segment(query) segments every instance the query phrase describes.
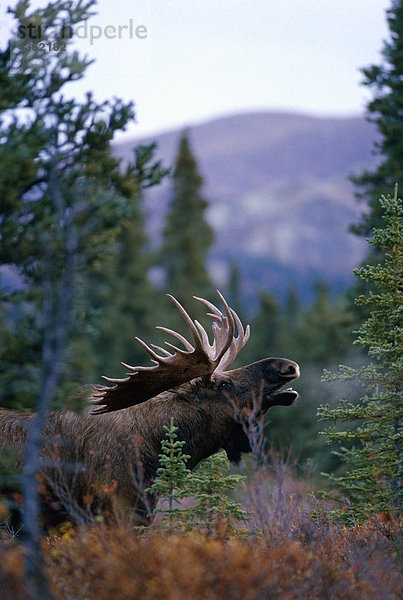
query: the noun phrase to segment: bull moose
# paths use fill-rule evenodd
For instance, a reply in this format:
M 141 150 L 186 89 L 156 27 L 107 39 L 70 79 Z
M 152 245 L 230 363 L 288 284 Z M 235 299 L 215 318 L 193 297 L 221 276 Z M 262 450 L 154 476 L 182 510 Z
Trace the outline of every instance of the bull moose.
M 151 357 L 152 366 L 133 366 L 123 363 L 128 372 L 126 377 L 117 379 L 103 377 L 110 385 L 87 386 L 90 406 L 81 415 L 68 411 L 56 411 L 49 414 L 42 449 L 42 466 L 40 474 L 41 499 L 46 510 L 46 518 L 52 522 L 68 519 L 78 523 L 92 519 L 94 514 L 103 512 L 104 517 L 128 516 L 138 523 L 148 523 L 156 500 L 145 492 L 155 476 L 158 468 L 162 442 L 171 419 L 178 428 L 178 438 L 185 441 L 184 452 L 190 456 L 188 467 L 193 468 L 203 459 L 224 448 L 232 461 L 239 461 L 241 453 L 250 450 L 247 437 L 236 413 L 248 408 L 259 394 L 261 411 L 265 412 L 274 405 L 291 405 L 299 394 L 292 389 L 280 390 L 284 385 L 299 377 L 299 364 L 284 358 L 266 358 L 243 367 L 227 370 L 249 339 L 250 327 L 244 328 L 238 316 L 218 291 L 224 312 L 203 298 L 195 298 L 206 306 L 212 322 L 213 343 L 202 325 L 191 317 L 173 296 L 169 296 L 178 310 L 191 334 L 194 344 L 177 332 L 163 327 L 156 328 L 176 339 L 184 348 L 165 342 L 167 349 L 136 339 Z M 0 446 L 9 446 L 22 453 L 34 413 L 0 409 Z

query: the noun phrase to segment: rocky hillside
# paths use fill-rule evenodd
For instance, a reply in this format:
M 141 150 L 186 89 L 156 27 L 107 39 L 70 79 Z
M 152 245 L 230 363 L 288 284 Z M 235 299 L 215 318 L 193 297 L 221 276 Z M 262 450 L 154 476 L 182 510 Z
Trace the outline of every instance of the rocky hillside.
M 326 279 L 333 289 L 343 289 L 352 282 L 351 269 L 359 263 L 365 252 L 366 243 L 347 232 L 349 224 L 356 222 L 362 209 L 355 201 L 353 185 L 347 180 L 348 175 L 373 165 L 372 149 L 376 134 L 374 127 L 362 118 L 321 118 L 295 114 L 262 112 L 225 117 L 192 127 L 190 131 L 192 146 L 205 181 L 204 194 L 210 203 L 208 217 L 215 230 L 216 240 L 211 256 L 211 269 L 218 285 L 225 286 L 229 262 L 236 261 L 242 270 L 244 293 L 250 296 L 258 288 L 267 288 L 281 295 L 290 284 L 296 284 L 304 298 L 309 297 L 313 281 L 318 278 Z M 163 185 L 148 192 L 145 199 L 149 232 L 153 240 L 157 241 L 171 193 L 171 181 L 166 181 Z M 145 139 L 135 139 L 115 146 L 115 154 L 128 160 L 135 144 L 157 141 L 158 155 L 167 166 L 173 164 L 180 131 L 173 131 Z

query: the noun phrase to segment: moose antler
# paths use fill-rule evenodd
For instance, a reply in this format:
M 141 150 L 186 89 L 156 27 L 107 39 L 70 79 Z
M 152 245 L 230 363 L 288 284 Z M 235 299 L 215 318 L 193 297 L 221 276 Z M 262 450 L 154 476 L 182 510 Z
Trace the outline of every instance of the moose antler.
M 179 333 L 164 327 L 156 328 L 174 337 L 183 345 L 184 349 L 179 348 L 168 341 L 164 343 L 172 352 L 153 344 L 149 345 L 139 338 L 135 338 L 150 355 L 153 366 L 133 366 L 122 363 L 129 371 L 126 378 L 116 379 L 103 376 L 106 381 L 115 384 L 111 386 L 97 386 L 92 394 L 91 404 L 98 405 L 90 411 L 94 414 L 107 413 L 141 403 L 165 391 L 198 377 L 211 375 L 215 370 L 222 371 L 232 363 L 240 349 L 244 346 L 249 338 L 249 325 L 245 331 L 237 314 L 230 308 L 222 295 L 218 293 L 224 308 L 225 314 L 204 298 L 195 298 L 207 306 L 211 312 L 206 314 L 212 318 L 213 343 L 211 345 L 207 332 L 197 320 L 193 321 L 179 302 L 173 296 L 168 295 L 183 318 L 192 335 L 194 346 Z M 235 324 L 237 329 L 237 336 L 235 336 Z
M 238 335 L 233 334 L 231 342 L 227 350 L 221 354 L 221 358 L 214 371 L 222 372 L 231 365 L 239 352 L 245 345 L 249 339 L 250 335 L 250 327 L 248 324 L 245 330 L 236 312 L 229 307 L 230 315 L 234 320 L 237 328 Z M 210 346 L 207 333 L 197 320 L 195 323 L 199 330 L 203 340 L 204 347 L 208 353 L 216 354 L 216 340 L 225 335 L 225 331 L 228 327 L 228 318 L 223 315 L 212 303 L 202 298 L 193 297 L 207 306 L 211 312 L 206 314 L 216 320 L 212 325 L 214 337 L 213 345 Z M 227 305 L 222 295 L 217 291 L 224 305 Z

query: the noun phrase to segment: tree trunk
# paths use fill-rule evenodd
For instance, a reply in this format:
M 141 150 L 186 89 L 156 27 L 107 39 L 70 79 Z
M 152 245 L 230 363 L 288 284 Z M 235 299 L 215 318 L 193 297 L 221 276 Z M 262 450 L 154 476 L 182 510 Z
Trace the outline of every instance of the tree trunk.
M 65 201 L 53 169 L 49 179 L 49 189 L 57 214 L 63 238 L 65 259 L 63 271 L 59 277 L 52 263 L 52 239 L 48 240 L 43 268 L 42 289 L 43 293 L 42 308 L 42 321 L 43 335 L 41 387 L 36 416 L 32 423 L 28 438 L 22 482 L 24 510 L 23 514 L 26 586 L 29 600 L 52 600 L 44 570 L 44 564 L 40 541 L 41 533 L 38 517 L 39 507 L 39 500 L 36 477 L 40 467 L 40 450 L 50 404 L 54 398 L 61 378 L 65 349 L 68 337 L 76 269 L 77 236 L 73 222 L 65 205 Z

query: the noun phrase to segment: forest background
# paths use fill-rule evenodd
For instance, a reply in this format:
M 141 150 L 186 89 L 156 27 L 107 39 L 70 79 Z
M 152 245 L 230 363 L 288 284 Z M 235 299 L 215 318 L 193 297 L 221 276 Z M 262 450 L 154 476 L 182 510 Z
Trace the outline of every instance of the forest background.
M 115 133 L 124 131 L 135 115 L 133 104 L 116 100 L 98 104 L 90 94 L 83 103 L 62 97 L 65 84 L 82 79 L 90 62 L 76 53 L 52 53 L 34 49 L 35 39 L 28 50 L 18 57 L 18 44 L 27 41 L 17 37 L 2 54 L 2 105 L 1 188 L 2 192 L 1 305 L 1 405 L 16 408 L 33 407 L 44 379 L 52 381 L 50 394 L 61 407 L 75 406 L 70 393 L 83 383 L 98 382 L 101 375 L 121 376 L 120 361 L 142 365 L 147 356 L 134 341 L 135 335 L 157 343 L 156 324 L 180 328 L 164 294 L 170 292 L 192 311 L 193 294 L 214 300 L 217 286 L 252 329 L 251 340 L 240 358 L 244 364 L 267 356 L 286 356 L 300 363 L 302 375 L 298 387 L 302 399 L 293 408 L 275 407 L 267 420 L 267 435 L 277 448 L 291 453 L 301 467 L 309 458 L 317 473 L 337 467 L 338 462 L 319 433 L 315 409 L 347 393 L 353 400 L 360 391 L 321 383 L 322 370 L 345 362 L 358 364 L 362 358 L 351 342 L 363 316 L 355 307 L 351 273 L 344 273 L 344 280 L 335 277 L 332 262 L 338 258 L 324 246 L 325 263 L 317 270 L 308 271 L 280 261 L 270 250 L 259 258 L 257 275 L 251 279 L 250 273 L 256 270 L 256 261 L 241 251 L 220 253 L 220 264 L 225 266 L 224 278 L 214 262 L 221 236 L 208 219 L 220 201 L 210 200 L 203 186 L 203 177 L 189 130 L 170 135 L 170 160 L 162 162 L 153 142 L 131 148 L 128 142 L 110 146 Z M 388 130 L 382 146 L 383 122 L 382 107 L 370 103 L 368 112 L 380 115 L 377 128 L 349 127 L 368 142 L 373 132 L 382 153 L 394 154 L 393 175 L 387 175 L 384 162 L 350 141 L 348 152 L 357 174 L 357 164 L 367 164 L 378 174 L 377 185 L 368 188 L 360 206 L 367 216 L 349 224 L 357 236 L 366 237 L 375 223 L 371 213 L 380 215 L 375 202 L 382 193 L 391 193 L 402 172 L 398 135 Z M 321 255 L 320 244 L 336 227 L 341 249 L 352 236 L 343 232 L 332 202 L 340 187 L 329 191 L 311 192 L 311 205 L 304 204 L 300 223 L 292 221 L 296 231 L 307 218 L 322 232 L 315 251 Z M 293 133 L 299 126 L 294 115 L 260 115 L 260 125 L 266 120 L 268 170 L 276 159 L 270 140 L 284 120 Z M 29 17 L 23 2 L 15 12 L 21 23 L 59 19 L 60 28 L 67 16 L 59 2 Z M 237 215 L 226 223 L 227 248 L 242 247 L 236 222 L 249 218 L 229 196 L 225 202 Z M 221 137 L 212 138 L 218 143 L 230 129 L 240 142 L 249 132 L 241 117 L 216 123 Z M 259 198 L 260 210 L 271 214 L 273 204 L 287 207 L 293 186 L 274 197 L 272 189 Z M 71 23 L 84 22 L 94 7 L 90 4 L 86 9 L 70 10 Z M 381 86 L 373 67 L 364 70 L 364 82 L 371 87 Z M 394 56 L 387 57 L 398 70 L 401 39 L 397 38 Z M 276 220 L 270 229 L 270 219 L 265 222 L 268 240 L 276 239 Z M 320 164 L 335 163 L 334 138 L 327 158 Z M 342 153 L 346 136 L 339 133 L 337 151 Z M 345 162 L 335 171 L 351 175 Z M 301 257 L 301 246 L 293 252 L 296 265 Z M 150 223 L 156 213 L 160 231 Z M 323 181 L 336 176 L 322 172 Z M 250 126 L 251 140 L 258 124 Z M 45 356 L 53 356 L 47 367 Z M 369 198 L 370 212 L 364 207 Z M 211 176 L 217 180 L 217 167 Z
M 387 16 L 391 37 L 385 44 L 380 64 L 362 69 L 364 82 L 374 93 L 367 109 L 377 131 L 376 159 L 364 171 L 349 173 L 358 192 L 363 213 L 350 227 L 358 238 L 372 237 L 381 243 L 367 248 L 361 280 L 354 287 L 351 279 L 331 279 L 331 258 L 323 247 L 329 270 L 301 272 L 301 247 L 295 249 L 294 269 L 274 262 L 270 243 L 279 237 L 275 227 L 267 226 L 268 252 L 259 257 L 258 277 L 249 278 L 257 263 L 249 264 L 245 253 L 216 251 L 222 234 L 213 227 L 217 197 L 208 197 L 193 140 L 192 129 L 179 132 L 172 160 L 161 160 L 155 143 L 114 145 L 115 135 L 124 131 L 135 118 L 134 103 L 115 98 L 99 102 L 89 91 L 82 100 L 66 95 L 66 87 L 84 79 L 91 60 L 69 46 L 69 28 L 89 19 L 96 3 L 57 1 L 35 11 L 23 0 L 11 10 L 18 26 L 0 53 L 0 192 L 1 202 L 0 295 L 0 406 L 18 409 L 39 407 L 39 414 L 49 407 L 82 411 L 86 395 L 74 393 L 82 384 L 97 383 L 102 374 L 117 377 L 123 372 L 119 361 L 142 365 L 147 359 L 141 347 L 134 343 L 134 335 L 160 345 L 156 324 L 182 329 L 164 293 L 172 293 L 198 320 L 205 321 L 192 302 L 193 294 L 215 301 L 217 285 L 244 321 L 252 324 L 252 338 L 239 359 L 243 364 L 269 356 L 282 356 L 298 361 L 302 374 L 296 386 L 301 396 L 295 406 L 271 409 L 266 424 L 267 447 L 287 455 L 297 474 L 323 481 L 321 471 L 345 475 L 345 457 L 356 461 L 357 407 L 362 391 L 362 381 L 354 384 L 349 370 L 341 383 L 321 381 L 323 370 L 336 370 L 340 363 L 352 365 L 360 372 L 368 357 L 352 342 L 358 330 L 390 381 L 373 405 L 365 397 L 363 406 L 387 411 L 358 416 L 376 424 L 364 434 L 383 441 L 380 446 L 362 445 L 376 454 L 367 455 L 365 465 L 385 455 L 385 471 L 379 472 L 366 489 L 390 488 L 388 509 L 393 513 L 397 505 L 396 483 L 401 467 L 397 444 L 402 422 L 394 408 L 401 408 L 397 358 L 400 351 L 401 286 L 387 287 L 401 276 L 400 206 L 395 185 L 402 182 L 403 64 L 403 3 L 395 0 Z M 321 229 L 322 241 L 331 236 L 335 219 L 328 202 L 335 189 L 326 190 L 303 216 Z M 235 201 L 226 220 L 229 243 L 235 250 L 242 241 L 237 227 L 246 213 Z M 351 422 L 351 432 L 321 436 L 316 411 L 323 404 L 322 417 Z M 267 192 L 267 212 L 293 194 L 293 189 L 278 186 L 278 198 L 272 188 Z M 161 202 L 159 234 L 154 236 L 147 210 Z M 382 328 L 378 326 L 365 295 L 381 303 Z M 47 24 L 64 33 L 58 41 L 42 40 Z M 339 448 L 340 435 L 352 441 L 345 455 L 331 451 Z M 388 288 L 387 296 L 372 296 L 374 280 Z M 389 210 L 390 220 L 383 238 L 375 229 L 384 227 L 383 210 Z M 379 203 L 380 195 L 395 194 L 395 204 Z M 271 115 L 267 132 L 275 132 L 276 116 Z M 256 205 L 264 212 L 266 199 L 260 194 Z M 356 492 L 354 480 L 349 482 L 347 492 Z M 278 115 L 278 120 L 293 121 L 292 116 Z M 342 395 L 350 404 L 338 404 Z M 339 233 L 342 252 L 344 233 Z M 20 31 L 30 31 L 28 40 Z

